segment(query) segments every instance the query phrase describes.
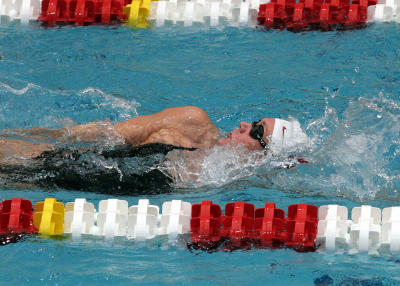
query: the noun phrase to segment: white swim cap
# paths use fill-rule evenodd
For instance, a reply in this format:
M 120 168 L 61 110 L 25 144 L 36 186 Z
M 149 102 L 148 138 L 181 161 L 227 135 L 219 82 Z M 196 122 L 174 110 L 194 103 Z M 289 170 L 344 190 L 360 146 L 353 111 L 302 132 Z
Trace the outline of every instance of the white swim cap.
M 275 118 L 275 122 L 270 144 L 269 145 L 270 149 L 274 152 L 279 152 L 283 149 L 289 149 L 299 144 L 303 144 L 308 142 L 308 138 L 301 128 L 299 121 L 294 121 L 290 122 L 285 120 Z

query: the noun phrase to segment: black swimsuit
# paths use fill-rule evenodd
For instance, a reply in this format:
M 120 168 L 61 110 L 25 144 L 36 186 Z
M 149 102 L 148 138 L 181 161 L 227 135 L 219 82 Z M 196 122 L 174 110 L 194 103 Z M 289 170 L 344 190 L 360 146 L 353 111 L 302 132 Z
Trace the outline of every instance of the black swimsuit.
M 87 191 L 117 195 L 135 195 L 164 193 L 172 191 L 171 185 L 172 179 L 163 171 L 156 169 L 164 159 L 167 153 L 176 149 L 188 150 L 192 151 L 196 148 L 187 148 L 157 143 L 140 146 L 119 146 L 111 150 L 89 150 L 83 151 L 70 148 L 64 148 L 44 152 L 33 159 L 33 163 L 28 166 L 0 166 L 0 173 L 7 174 L 7 180 L 11 182 L 19 182 L 32 184 L 44 188 L 52 188 L 57 187 L 76 190 Z

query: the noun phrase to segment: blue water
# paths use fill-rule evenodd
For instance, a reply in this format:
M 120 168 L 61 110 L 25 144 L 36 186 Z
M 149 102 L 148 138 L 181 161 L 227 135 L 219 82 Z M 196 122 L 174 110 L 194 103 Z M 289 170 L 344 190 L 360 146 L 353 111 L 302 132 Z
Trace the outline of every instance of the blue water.
M 292 33 L 285 31 L 265 31 L 244 28 L 196 29 L 172 28 L 168 29 L 131 30 L 124 27 L 69 27 L 46 29 L 38 27 L 0 27 L 0 129 L 41 127 L 52 128 L 107 119 L 116 122 L 135 116 L 149 114 L 171 106 L 195 105 L 203 108 L 222 132 L 228 132 L 242 121 L 251 121 L 264 117 L 296 118 L 312 140 L 311 144 L 293 151 L 312 162 L 290 170 L 272 168 L 279 162 L 264 161 L 256 165 L 234 165 L 230 156 L 209 155 L 207 168 L 223 165 L 211 173 L 204 172 L 194 184 L 177 183 L 174 193 L 149 196 L 151 203 L 160 206 L 166 200 L 181 199 L 194 203 L 207 199 L 224 206 L 228 202 L 243 200 L 262 207 L 265 202 L 272 201 L 285 210 L 292 203 L 310 203 L 318 206 L 335 202 L 351 208 L 363 203 L 382 208 L 400 204 L 400 83 L 400 33 L 398 24 L 373 24 L 364 30 Z M 1 266 L 0 279 L 2 285 L 81 285 L 184 284 L 241 285 L 245 284 L 272 285 L 400 285 L 400 261 L 397 256 L 378 257 L 301 253 L 288 249 L 258 249 L 214 252 L 188 251 L 184 239 L 169 245 L 162 237 L 143 243 L 121 241 L 110 244 L 102 241 L 90 240 L 75 245 L 69 237 L 56 240 L 33 237 L 25 241 L 0 247 Z M 54 197 L 65 203 L 83 196 L 95 204 L 113 196 L 58 189 L 22 188 L 1 188 L 0 201 L 20 196 L 37 203 L 47 197 Z M 131 206 L 144 196 L 124 196 Z

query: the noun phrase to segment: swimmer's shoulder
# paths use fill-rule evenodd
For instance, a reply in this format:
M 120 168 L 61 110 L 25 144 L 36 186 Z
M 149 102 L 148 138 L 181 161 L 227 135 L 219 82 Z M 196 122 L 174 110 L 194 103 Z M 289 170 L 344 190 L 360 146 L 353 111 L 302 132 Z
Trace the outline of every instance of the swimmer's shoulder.
M 161 120 L 167 118 L 174 118 L 173 123 L 177 123 L 181 122 L 187 124 L 197 124 L 199 125 L 210 122 L 210 119 L 207 113 L 202 109 L 198 107 L 194 106 L 185 106 L 181 107 L 173 107 L 165 109 L 155 114 L 156 118 Z
M 194 106 L 187 106 L 183 108 L 183 120 L 181 121 L 184 126 L 186 130 L 182 133 L 192 140 L 192 143 L 196 146 L 202 148 L 209 148 L 213 146 L 217 143 L 218 135 L 218 129 L 211 121 L 207 113 L 202 109 L 198 107 Z

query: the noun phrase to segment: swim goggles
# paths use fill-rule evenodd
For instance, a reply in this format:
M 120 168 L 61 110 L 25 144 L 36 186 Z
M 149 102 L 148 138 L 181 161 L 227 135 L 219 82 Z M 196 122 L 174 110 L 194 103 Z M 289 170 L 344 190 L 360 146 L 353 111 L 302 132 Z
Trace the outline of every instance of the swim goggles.
M 252 138 L 259 141 L 260 144 L 264 149 L 267 148 L 267 144 L 262 137 L 263 137 L 264 131 L 264 129 L 262 125 L 257 125 L 261 120 L 257 121 L 252 122 L 252 127 L 249 134 L 251 138 Z

